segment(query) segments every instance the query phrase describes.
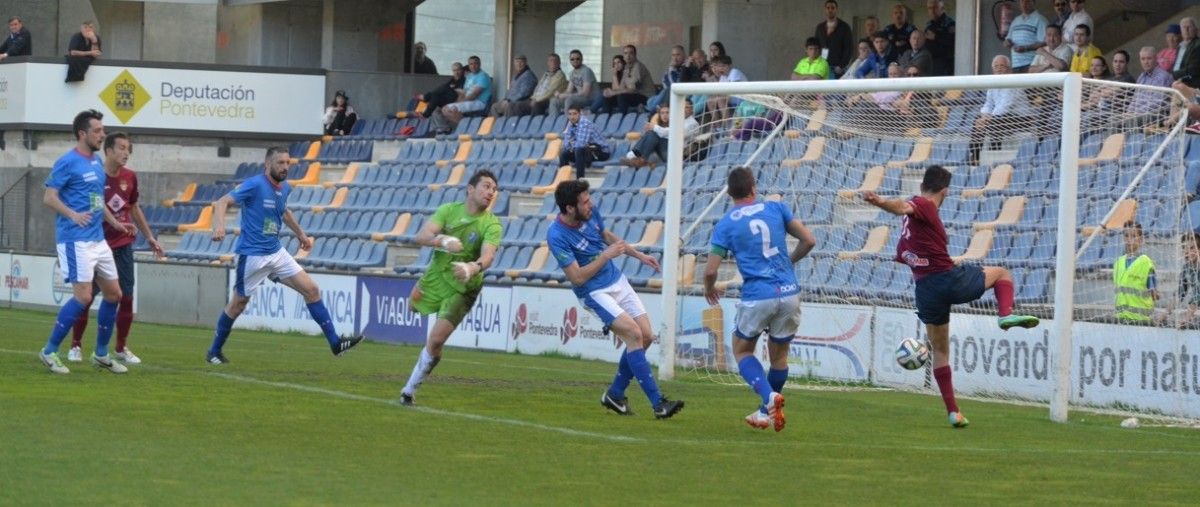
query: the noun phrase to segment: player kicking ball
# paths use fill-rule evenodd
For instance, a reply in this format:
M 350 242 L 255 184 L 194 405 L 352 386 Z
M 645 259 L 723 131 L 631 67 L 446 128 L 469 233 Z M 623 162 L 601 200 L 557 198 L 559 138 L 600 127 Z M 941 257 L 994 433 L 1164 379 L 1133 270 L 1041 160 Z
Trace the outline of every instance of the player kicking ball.
M 721 260 L 732 256 L 744 281 L 737 310 L 733 349 L 739 372 L 750 387 L 760 398 L 761 405 L 745 418 L 746 423 L 757 429 L 765 429 L 771 426 L 778 432 L 785 427 L 783 387 L 788 376 L 788 354 L 790 344 L 798 328 L 800 313 L 799 287 L 793 266 L 815 247 L 815 238 L 809 229 L 793 215 L 787 206 L 778 202 L 759 201 L 753 172 L 748 167 L 736 167 L 728 174 L 727 191 L 735 206 L 714 227 L 710 251 L 704 273 L 705 298 L 710 305 L 717 305 L 723 292 L 715 286 Z M 768 348 L 771 364 L 770 372 L 766 374 L 754 353 L 759 336 L 765 332 L 769 338 Z M 787 234 L 799 240 L 794 250 L 787 255 Z
M 56 161 L 45 183 L 44 203 L 56 212 L 56 242 L 59 266 L 65 282 L 71 284 L 74 297 L 68 298 L 59 312 L 47 343 L 39 355 L 41 361 L 52 373 L 67 374 L 71 371 L 62 363 L 57 351 L 78 317 L 86 312 L 93 300 L 93 279 L 98 285 L 103 298 L 98 310 L 96 346 L 90 360 L 95 366 L 117 374 L 129 371 L 124 365 L 109 358 L 108 349 L 122 293 L 112 251 L 105 240 L 102 221 L 125 234 L 134 235 L 134 225 L 119 222 L 104 204 L 106 175 L 98 153 L 105 138 L 102 113 L 87 109 L 73 119 L 73 130 L 77 138 L 77 145 Z
M 948 413 L 949 424 L 957 429 L 969 424 L 956 405 L 949 362 L 949 327 L 951 306 L 978 300 L 988 288 L 993 288 L 998 305 L 998 325 L 1003 331 L 1013 327 L 1034 328 L 1040 323 L 1038 317 L 1013 314 L 1014 288 L 1011 273 L 1004 267 L 955 264 L 948 254 L 948 240 L 938 209 L 948 195 L 952 174 L 942 166 L 927 167 L 920 187 L 922 194 L 906 201 L 885 199 L 869 191 L 861 193 L 865 201 L 893 214 L 902 216 L 901 231 L 895 261 L 906 264 L 911 268 L 915 282 L 915 299 L 918 318 L 926 325 L 933 352 L 933 372 Z
M 621 415 L 633 415 L 624 392 L 635 377 L 652 405 L 655 417 L 660 419 L 670 418 L 684 407 L 683 400 L 669 400 L 660 393 L 644 351 L 654 340 L 648 317 L 640 299 L 612 259 L 628 254 L 657 270 L 661 269 L 657 260 L 638 251 L 605 228 L 601 215 L 593 206 L 587 180 L 569 180 L 559 184 L 555 191 L 555 201 L 561 213 L 549 228 L 547 238 L 550 251 L 571 284 L 582 305 L 601 319 L 627 346 L 618 363 L 618 371 L 610 387 L 601 397 L 601 405 Z
M 314 241 L 306 235 L 286 204 L 291 188 L 286 180 L 289 164 L 287 149 L 271 146 L 266 152 L 264 172 L 247 179 L 230 192 L 213 203 L 212 241 L 222 241 L 226 233 L 225 216 L 228 205 L 236 203 L 241 207 L 240 221 L 241 229 L 235 250 L 237 257 L 234 291 L 227 306 L 218 317 L 213 343 L 206 356 L 206 362 L 216 365 L 229 363 L 222 349 L 231 332 L 234 322 L 246 308 L 251 296 L 258 286 L 268 279 L 277 281 L 301 294 L 311 317 L 322 331 L 334 355 L 339 356 L 359 344 L 363 337 L 339 338 L 327 308 L 322 301 L 319 287 L 280 243 L 279 233 L 284 224 L 298 237 L 301 250 L 310 250 Z
M 497 178 L 489 170 L 479 170 L 468 179 L 466 201 L 442 204 L 417 235 L 414 241 L 421 245 L 435 248 L 432 260 L 410 295 L 413 309 L 423 315 L 437 314 L 438 318 L 431 331 L 400 397 L 400 404 L 414 405 L 416 391 L 440 361 L 444 345 L 454 330 L 474 305 L 483 286 L 482 272 L 489 268 L 493 262 L 503 233 L 499 219 L 488 209 L 497 193 Z

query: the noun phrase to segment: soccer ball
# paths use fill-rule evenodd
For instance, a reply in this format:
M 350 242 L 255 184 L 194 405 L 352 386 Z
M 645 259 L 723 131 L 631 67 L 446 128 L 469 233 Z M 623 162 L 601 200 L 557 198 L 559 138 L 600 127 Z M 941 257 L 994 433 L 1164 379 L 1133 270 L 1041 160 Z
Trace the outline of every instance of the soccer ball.
M 902 367 L 909 370 L 915 370 L 924 367 L 928 362 L 930 357 L 928 348 L 925 342 L 909 337 L 902 340 L 896 350 L 896 361 Z

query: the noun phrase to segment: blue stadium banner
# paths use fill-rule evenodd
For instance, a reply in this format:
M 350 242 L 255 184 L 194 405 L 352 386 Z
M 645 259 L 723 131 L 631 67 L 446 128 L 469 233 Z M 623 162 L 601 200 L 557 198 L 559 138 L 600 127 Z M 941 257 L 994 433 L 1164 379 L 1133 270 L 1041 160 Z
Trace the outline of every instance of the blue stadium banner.
M 417 344 L 424 344 L 428 333 L 428 319 L 415 312 L 411 307 L 409 296 L 416 281 L 412 279 L 372 277 L 358 277 L 359 318 L 357 327 L 363 336 L 373 340 Z

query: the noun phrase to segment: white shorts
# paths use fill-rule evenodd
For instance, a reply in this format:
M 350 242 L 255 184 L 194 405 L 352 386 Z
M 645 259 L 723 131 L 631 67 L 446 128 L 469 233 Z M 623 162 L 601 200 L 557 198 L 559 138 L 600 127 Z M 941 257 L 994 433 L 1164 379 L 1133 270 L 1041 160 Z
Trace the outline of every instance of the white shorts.
M 736 326 L 735 335 L 743 339 L 753 340 L 758 338 L 763 332 L 767 332 L 770 339 L 776 342 L 782 342 L 791 341 L 798 329 L 801 310 L 799 296 L 792 295 L 778 298 L 750 301 L 740 301 L 737 305 Z
M 286 279 L 301 273 L 303 269 L 285 249 L 281 249 L 272 254 L 266 255 L 238 255 L 235 273 L 235 289 L 240 296 L 248 297 L 267 279 L 278 281 Z
M 605 325 L 611 325 L 621 314 L 628 313 L 630 317 L 635 319 L 647 313 L 640 299 L 623 274 L 618 281 L 607 287 L 593 291 L 586 296 L 579 299 L 582 305 L 602 320 Z
M 57 243 L 57 249 L 58 263 L 65 283 L 91 283 L 94 279 L 94 273 L 99 273 L 100 277 L 109 280 L 118 280 L 118 273 L 112 252 L 106 241 L 84 241 Z
M 464 101 L 452 103 L 444 106 L 446 108 L 456 110 L 461 113 L 470 113 L 484 110 L 486 106 L 482 101 L 476 100 L 470 100 L 468 101 Z

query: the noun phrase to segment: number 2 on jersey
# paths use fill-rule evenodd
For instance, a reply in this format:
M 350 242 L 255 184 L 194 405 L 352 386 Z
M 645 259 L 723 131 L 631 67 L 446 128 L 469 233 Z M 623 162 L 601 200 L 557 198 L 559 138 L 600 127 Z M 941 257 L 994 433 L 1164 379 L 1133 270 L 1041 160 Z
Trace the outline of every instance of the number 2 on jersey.
M 758 219 L 754 219 L 749 222 L 749 227 L 752 233 L 761 237 L 762 245 L 762 251 L 764 258 L 769 258 L 779 253 L 778 249 L 770 244 L 771 239 L 770 232 L 766 223 L 762 220 Z

